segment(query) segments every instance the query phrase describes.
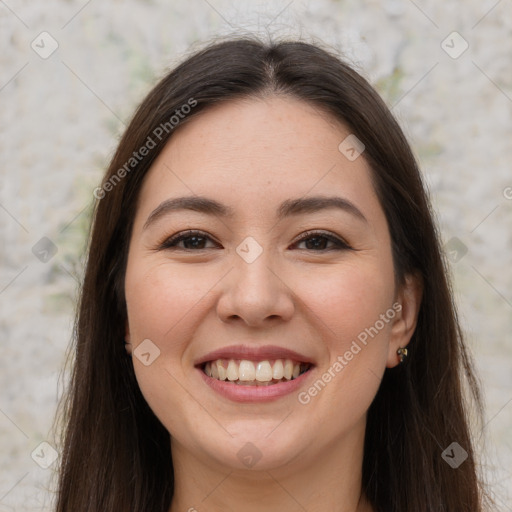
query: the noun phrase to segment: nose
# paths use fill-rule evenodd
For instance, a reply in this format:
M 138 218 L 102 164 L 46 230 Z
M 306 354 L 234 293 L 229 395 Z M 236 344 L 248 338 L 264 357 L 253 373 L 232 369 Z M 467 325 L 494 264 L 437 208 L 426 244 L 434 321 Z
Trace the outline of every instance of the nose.
M 247 326 L 256 327 L 267 327 L 273 323 L 290 320 L 294 314 L 295 308 L 293 293 L 279 272 L 271 268 L 269 259 L 264 252 L 255 261 L 248 263 L 235 254 L 234 267 L 222 282 L 222 293 L 217 305 L 217 315 L 224 322 L 244 322 Z

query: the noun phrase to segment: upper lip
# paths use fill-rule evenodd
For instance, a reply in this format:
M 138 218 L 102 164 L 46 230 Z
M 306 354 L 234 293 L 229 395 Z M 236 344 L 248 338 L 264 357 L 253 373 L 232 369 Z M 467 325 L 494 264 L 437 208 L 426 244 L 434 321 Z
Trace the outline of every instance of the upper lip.
M 234 359 L 260 361 L 271 359 L 290 359 L 299 362 L 313 364 L 313 360 L 307 356 L 292 350 L 274 345 L 259 346 L 259 347 L 243 345 L 232 345 L 234 346 L 224 347 L 210 352 L 199 358 L 195 361 L 195 367 L 209 361 L 213 361 L 219 359 Z

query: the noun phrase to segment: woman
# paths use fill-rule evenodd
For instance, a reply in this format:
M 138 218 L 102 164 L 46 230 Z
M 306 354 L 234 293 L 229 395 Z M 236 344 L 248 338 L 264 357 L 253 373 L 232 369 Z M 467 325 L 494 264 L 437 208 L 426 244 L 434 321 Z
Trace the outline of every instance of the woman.
M 66 423 L 57 511 L 265 511 L 328 510 L 343 512 L 482 512 L 485 496 L 478 480 L 463 386 L 467 382 L 480 412 L 480 396 L 456 316 L 432 215 L 417 165 L 403 133 L 376 92 L 361 76 L 326 50 L 301 42 L 264 43 L 250 39 L 236 39 L 214 44 L 193 55 L 162 79 L 139 106 L 120 143 L 101 185 L 94 193 L 98 200 L 76 326 L 76 350 L 73 378 L 64 410 Z

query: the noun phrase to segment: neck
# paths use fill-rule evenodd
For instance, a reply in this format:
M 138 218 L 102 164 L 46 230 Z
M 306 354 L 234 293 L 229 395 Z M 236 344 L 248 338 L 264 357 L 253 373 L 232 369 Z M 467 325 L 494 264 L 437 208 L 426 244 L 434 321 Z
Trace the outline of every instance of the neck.
M 328 510 L 335 512 L 370 512 L 374 510 L 361 494 L 362 472 L 362 460 L 364 444 L 364 424 L 362 428 L 355 429 L 332 446 L 326 446 L 323 453 L 316 453 L 312 459 L 307 454 L 295 457 L 291 462 L 283 466 L 261 471 L 232 469 L 218 466 L 216 462 L 197 458 L 175 440 L 171 440 L 175 479 L 175 490 L 170 512 L 189 512 L 239 510 L 246 512 L 302 511 L 317 512 Z

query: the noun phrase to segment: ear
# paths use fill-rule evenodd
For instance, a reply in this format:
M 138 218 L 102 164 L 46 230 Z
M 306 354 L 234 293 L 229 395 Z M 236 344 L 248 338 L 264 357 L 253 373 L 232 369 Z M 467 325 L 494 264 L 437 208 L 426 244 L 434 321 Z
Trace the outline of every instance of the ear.
M 124 338 L 125 342 L 125 346 L 126 352 L 130 355 L 132 355 L 132 346 L 130 333 L 128 321 L 126 322 L 125 331 L 125 336 Z
M 420 273 L 406 275 L 404 284 L 401 285 L 396 295 L 396 304 L 401 304 L 395 308 L 397 314 L 393 320 L 392 324 L 387 362 L 386 366 L 389 368 L 395 367 L 401 361 L 396 351 L 401 347 L 403 348 L 407 346 L 415 330 L 416 326 L 423 293 L 423 280 Z

